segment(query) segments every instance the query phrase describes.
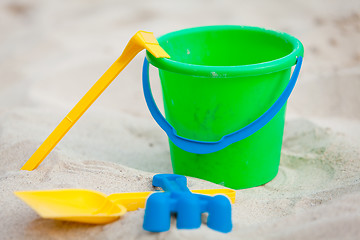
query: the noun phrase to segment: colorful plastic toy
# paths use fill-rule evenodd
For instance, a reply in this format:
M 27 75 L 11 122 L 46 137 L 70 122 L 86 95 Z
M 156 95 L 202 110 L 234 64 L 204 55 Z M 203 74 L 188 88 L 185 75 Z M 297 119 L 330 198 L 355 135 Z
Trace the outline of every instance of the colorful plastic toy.
M 231 210 L 231 205 L 229 200 L 226 196 L 219 195 L 211 197 L 209 196 L 191 193 L 187 186 L 187 180 L 185 176 L 173 174 L 159 174 L 154 176 L 153 181 L 153 185 L 156 187 L 160 187 L 166 192 L 153 194 L 147 199 L 143 227 L 145 230 L 153 232 L 161 232 L 168 231 L 170 227 L 170 220 L 171 214 L 176 214 L 177 222 L 177 228 L 182 229 L 193 229 L 201 227 L 201 214 L 205 212 L 209 213 L 207 221 L 207 225 L 212 229 L 225 233 L 232 231 Z
M 60 190 L 27 191 L 15 192 L 15 195 L 25 202 L 43 218 L 67 221 L 96 224 L 104 224 L 112 222 L 118 219 L 128 211 L 134 211 L 140 208 L 145 208 L 146 199 L 154 192 L 117 193 L 107 196 L 100 192 L 82 189 L 64 189 Z M 205 194 L 210 195 L 223 194 L 229 197 L 234 204 L 235 200 L 235 191 L 230 189 L 211 189 L 207 190 L 193 190 L 192 192 L 199 194 Z
M 300 71 L 304 49 L 300 41 L 291 35 L 281 32 L 257 27 L 224 25 L 191 28 L 168 33 L 158 38 L 159 43 L 167 53 L 171 55 L 172 59 L 156 58 L 148 51 L 143 68 L 143 86 L 145 98 L 150 111 L 155 120 L 169 137 L 171 160 L 174 173 L 203 179 L 235 189 L 249 188 L 267 183 L 275 177 L 279 168 L 285 118 L 286 103 L 294 87 Z M 151 95 L 148 72 L 149 63 L 158 68 L 162 88 L 165 117 L 161 115 Z M 295 69 L 290 77 L 294 64 Z
M 145 49 L 153 54 L 157 58 L 169 58 L 170 56 L 161 48 L 152 32 L 138 31 L 130 40 L 122 54 L 110 67 L 82 98 L 41 145 L 24 165 L 21 169 L 31 171 L 38 167 L 38 166 L 46 157 L 76 122 L 117 76 L 139 52 Z

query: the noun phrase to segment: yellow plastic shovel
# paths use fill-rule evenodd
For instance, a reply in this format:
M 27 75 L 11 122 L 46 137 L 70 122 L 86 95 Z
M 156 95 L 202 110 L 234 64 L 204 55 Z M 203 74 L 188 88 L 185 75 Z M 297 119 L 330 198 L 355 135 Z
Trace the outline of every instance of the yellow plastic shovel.
M 154 36 L 152 32 L 138 31 L 130 40 L 122 54 L 110 67 L 102 76 L 91 88 L 60 123 L 55 129 L 35 152 L 27 162 L 23 166 L 20 170 L 26 170 L 31 171 L 38 167 L 38 166 L 45 158 L 76 122 L 91 105 L 101 94 L 117 76 L 139 52 L 145 49 L 157 58 L 170 58 L 170 56 L 162 49 Z
M 116 220 L 128 211 L 134 211 L 140 208 L 145 208 L 146 199 L 154 192 L 121 193 L 117 193 L 107 196 L 100 192 L 81 189 L 64 189 L 60 190 L 28 191 L 15 192 L 15 195 L 25 202 L 43 218 L 94 224 L 105 224 Z M 192 190 L 193 193 L 212 195 L 222 194 L 227 196 L 233 204 L 235 201 L 236 191 L 229 189 L 210 189 L 208 190 Z

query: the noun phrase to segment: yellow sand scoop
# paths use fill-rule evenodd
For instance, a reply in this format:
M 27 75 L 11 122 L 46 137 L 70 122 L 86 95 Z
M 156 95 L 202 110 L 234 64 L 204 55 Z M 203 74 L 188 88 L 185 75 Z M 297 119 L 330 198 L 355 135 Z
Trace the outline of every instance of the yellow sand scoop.
M 15 192 L 15 195 L 25 202 L 43 218 L 94 224 L 105 224 L 116 220 L 128 211 L 134 211 L 140 208 L 145 208 L 145 204 L 148 196 L 154 192 L 121 193 L 117 193 L 107 196 L 100 192 L 90 190 L 78 189 L 65 189 L 61 190 L 27 191 Z M 235 201 L 236 191 L 229 189 L 208 189 L 206 190 L 192 190 L 193 193 L 212 195 L 222 194 L 227 196 L 233 204 Z
M 130 40 L 122 54 L 91 88 L 60 123 L 23 166 L 20 170 L 26 170 L 31 171 L 38 167 L 38 166 L 46 157 L 76 122 L 117 76 L 139 52 L 145 49 L 157 58 L 171 58 L 161 47 L 152 32 L 138 31 Z

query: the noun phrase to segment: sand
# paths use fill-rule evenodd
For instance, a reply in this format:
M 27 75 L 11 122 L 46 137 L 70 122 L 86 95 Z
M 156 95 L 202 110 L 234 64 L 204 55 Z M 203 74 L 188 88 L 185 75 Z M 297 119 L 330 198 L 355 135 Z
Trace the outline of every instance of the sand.
M 253 1 L 249 2 L 231 1 L 122 1 L 4 1 L 0 3 L 0 222 L 0 239 L 253 239 L 360 239 L 360 94 L 360 1 Z M 31 172 L 18 170 L 66 114 L 112 62 L 118 57 L 130 36 L 140 29 L 154 32 L 159 35 L 182 28 L 213 24 L 231 24 L 261 26 L 288 32 L 301 40 L 305 47 L 304 64 L 297 87 L 289 100 L 279 174 L 274 180 L 263 186 L 237 191 L 237 200 L 233 207 L 233 231 L 227 235 L 208 229 L 205 223 L 198 230 L 177 230 L 173 220 L 170 231 L 157 234 L 147 232 L 142 229 L 144 209 L 128 213 L 119 220 L 110 224 L 98 226 L 41 219 L 35 212 L 13 195 L 13 191 L 24 190 L 67 188 L 81 188 L 97 190 L 109 194 L 117 192 L 152 191 L 151 180 L 154 173 L 172 172 L 167 138 L 151 118 L 142 96 L 140 74 L 144 52 L 138 56 L 112 84 L 36 170 Z M 189 189 L 221 187 L 202 180 L 189 178 Z M 154 93 L 161 105 L 159 83 L 154 80 Z

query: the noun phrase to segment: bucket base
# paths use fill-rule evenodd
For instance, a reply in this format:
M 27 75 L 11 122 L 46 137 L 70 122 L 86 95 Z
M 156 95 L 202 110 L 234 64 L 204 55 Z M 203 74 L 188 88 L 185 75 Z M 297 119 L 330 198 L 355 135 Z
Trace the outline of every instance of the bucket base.
M 274 117 L 267 125 L 257 132 L 249 137 L 231 145 L 219 151 L 208 154 L 196 154 L 184 151 L 170 141 L 170 150 L 173 169 L 174 173 L 199 178 L 234 189 L 242 189 L 254 187 L 262 185 L 274 179 L 278 172 L 280 161 L 282 141 L 285 118 L 285 105 L 276 117 Z
M 200 175 L 191 175 L 187 172 L 175 171 L 174 169 L 174 174 L 184 175 L 197 178 L 206 180 L 223 186 L 236 190 L 245 189 L 260 186 L 268 183 L 274 179 L 277 175 L 278 171 L 278 168 L 271 177 L 270 174 L 267 179 L 263 178 L 261 181 L 259 180 L 255 182 L 247 183 L 249 184 L 243 183 L 236 183 L 228 182 L 230 183 L 224 182 L 217 182 L 210 180 L 212 179 L 207 179 Z

